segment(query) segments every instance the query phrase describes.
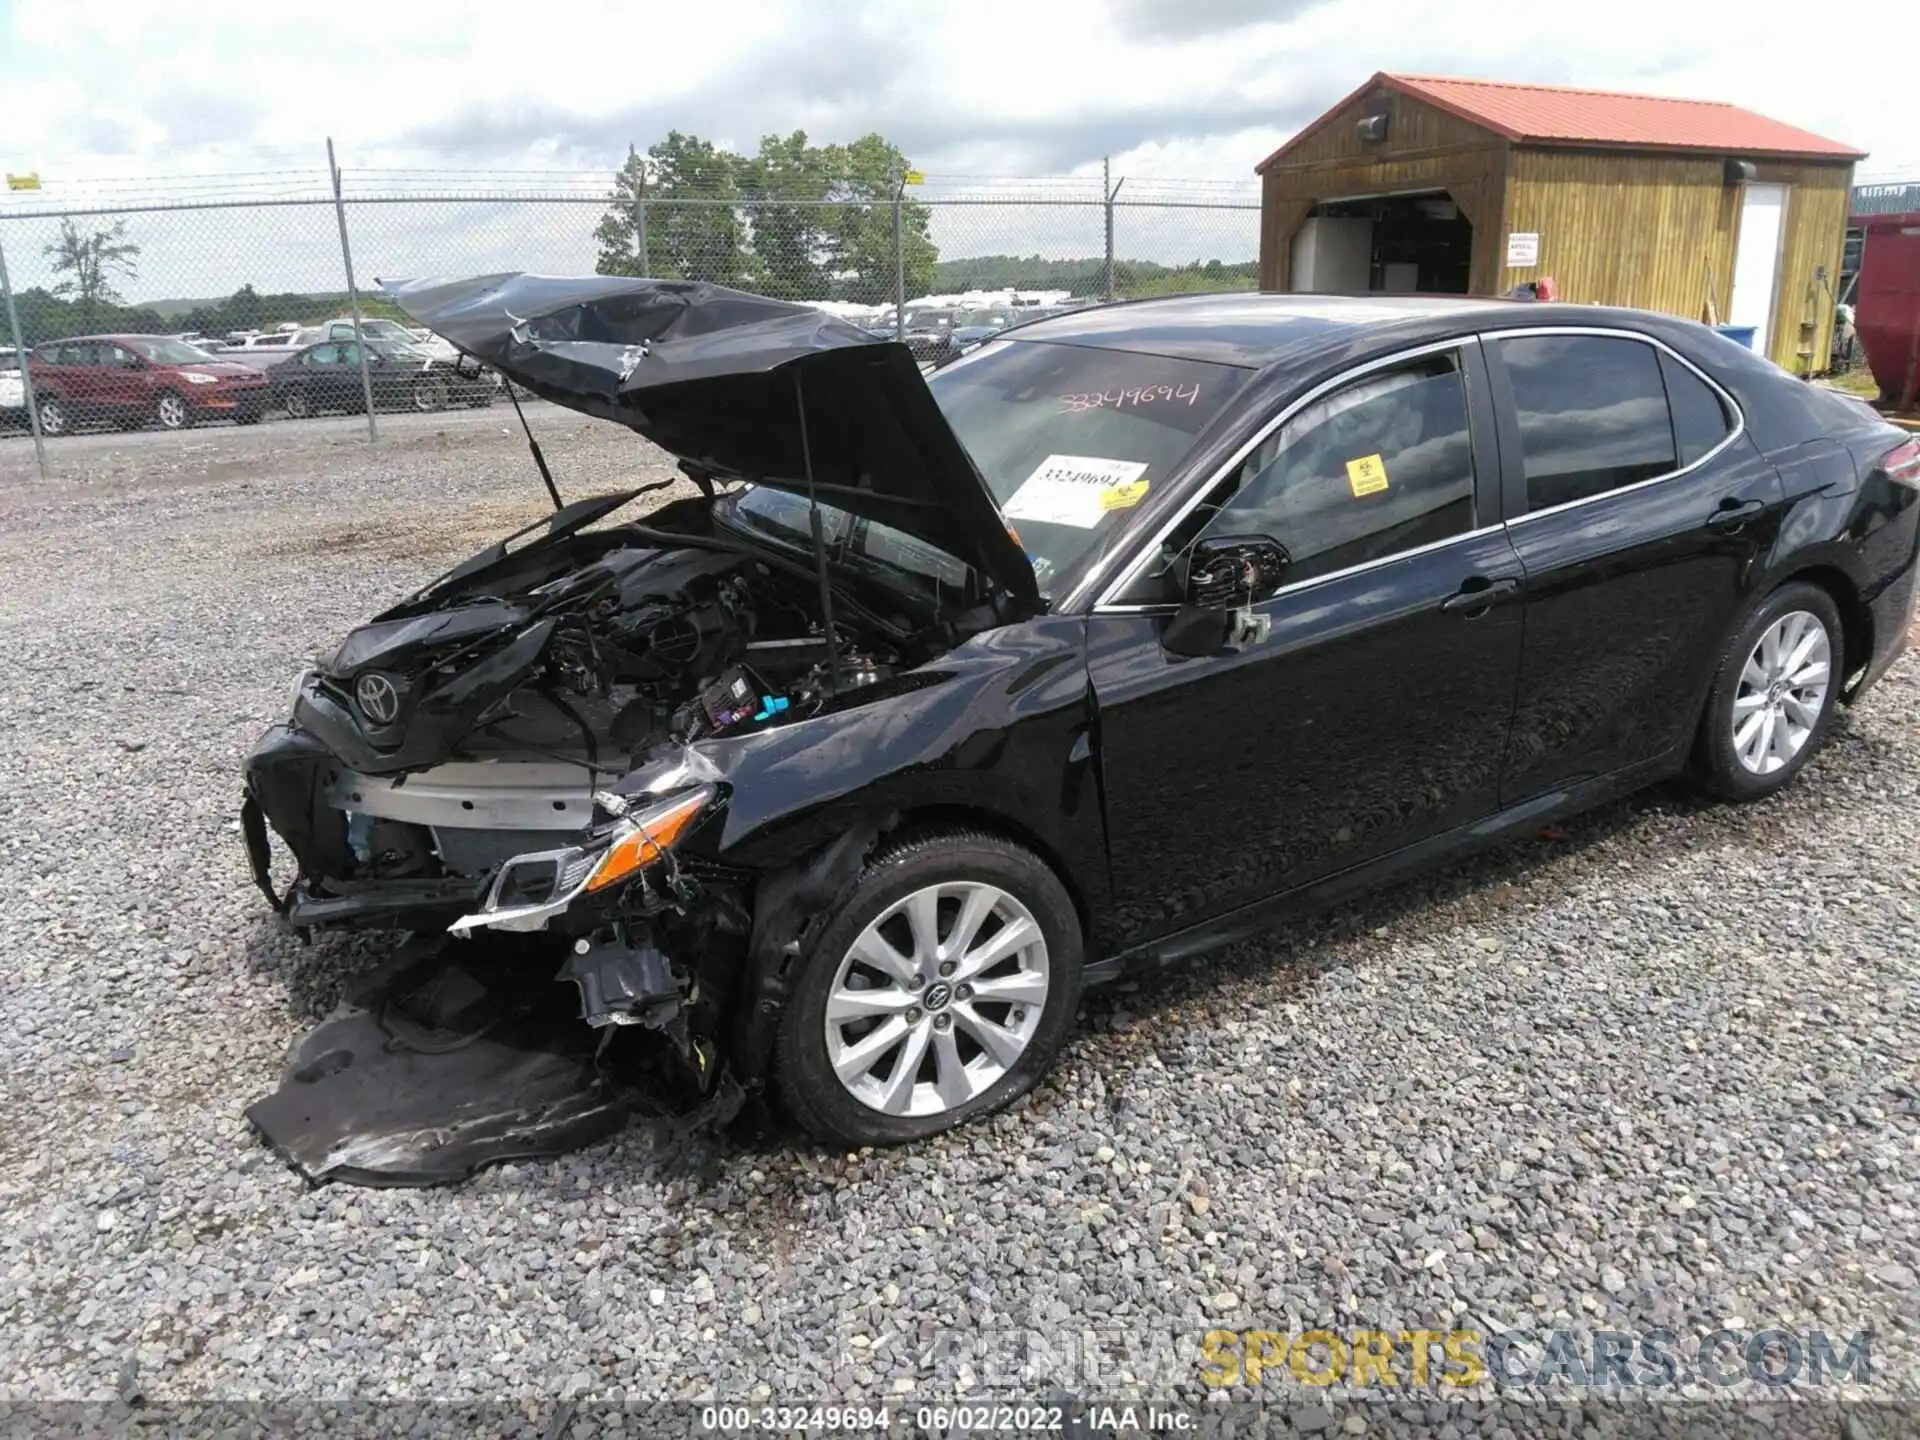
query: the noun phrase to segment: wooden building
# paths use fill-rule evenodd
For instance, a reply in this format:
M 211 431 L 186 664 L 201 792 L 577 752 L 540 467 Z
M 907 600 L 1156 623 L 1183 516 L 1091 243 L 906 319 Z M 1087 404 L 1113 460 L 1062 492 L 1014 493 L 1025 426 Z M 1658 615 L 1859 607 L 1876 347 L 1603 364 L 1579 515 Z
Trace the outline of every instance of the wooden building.
M 1854 164 L 1864 153 L 1732 105 L 1602 92 L 1379 73 L 1256 167 L 1263 180 L 1260 283 L 1267 290 L 1390 291 L 1502 294 L 1525 282 L 1551 277 L 1565 300 L 1645 308 L 1755 330 L 1755 347 L 1797 374 L 1826 367 Z

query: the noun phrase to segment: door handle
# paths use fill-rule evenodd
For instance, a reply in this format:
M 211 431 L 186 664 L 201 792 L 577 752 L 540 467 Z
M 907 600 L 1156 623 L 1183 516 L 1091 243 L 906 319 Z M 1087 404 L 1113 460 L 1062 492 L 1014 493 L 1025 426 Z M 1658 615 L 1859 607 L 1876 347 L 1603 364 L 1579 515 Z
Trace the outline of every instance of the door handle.
M 1766 509 L 1765 502 L 1758 500 L 1737 501 L 1730 497 L 1721 502 L 1720 507 L 1705 521 L 1707 530 L 1720 534 L 1735 534 Z
M 1484 613 L 1493 606 L 1516 595 L 1520 587 L 1519 578 L 1507 576 L 1490 578 L 1476 575 L 1464 582 L 1459 592 L 1442 602 L 1439 610 L 1444 614 L 1457 614 L 1470 619 Z

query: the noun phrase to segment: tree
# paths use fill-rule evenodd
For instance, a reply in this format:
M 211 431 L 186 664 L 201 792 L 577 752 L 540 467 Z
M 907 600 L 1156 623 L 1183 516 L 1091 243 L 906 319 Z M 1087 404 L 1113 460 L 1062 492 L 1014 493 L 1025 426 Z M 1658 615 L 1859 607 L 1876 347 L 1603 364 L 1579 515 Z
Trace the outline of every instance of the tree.
M 836 181 L 838 150 L 810 146 L 803 130 L 785 137 L 763 136 L 758 156 L 740 161 L 740 193 L 746 205 L 752 265 L 746 284 L 759 293 L 790 300 L 828 299 L 831 288 L 830 263 L 832 256 L 826 202 Z
M 676 130 L 642 154 L 630 147 L 595 232 L 598 273 L 712 280 L 795 301 L 840 298 L 880 304 L 892 298 L 896 279 L 894 204 L 908 164 L 903 152 L 875 133 L 847 145 L 813 146 L 804 131 L 762 137 L 757 155 L 743 157 Z M 901 206 L 901 241 L 908 294 L 922 293 L 931 282 L 937 257 L 927 207 L 909 202 Z
M 635 275 L 643 273 L 638 213 L 644 205 L 646 245 L 645 264 L 655 278 L 705 280 L 738 285 L 744 278 L 741 219 L 735 208 L 739 200 L 738 158 L 699 138 L 674 131 L 642 156 L 631 148 L 609 196 L 610 205 L 594 231 L 599 250 L 595 268 L 600 274 Z
M 30 346 L 57 339 L 107 330 L 119 333 L 159 333 L 169 328 L 161 316 L 151 309 L 121 307 L 100 301 L 88 312 L 77 302 L 64 299 L 41 287 L 29 287 L 15 296 L 24 340 Z
M 909 167 L 905 154 L 878 134 L 869 134 L 846 146 L 834 148 L 835 183 L 830 197 L 842 203 L 826 211 L 831 261 L 841 298 L 869 303 L 883 303 L 893 298 L 896 280 L 894 198 Z M 906 297 L 926 293 L 939 255 L 930 235 L 930 212 L 923 204 L 902 203 L 900 232 Z
M 610 207 L 596 226 L 594 234 L 598 250 L 595 268 L 597 274 L 637 276 L 642 274 L 636 219 L 636 206 L 648 186 L 648 160 L 630 145 L 626 160 L 616 175 L 614 187 L 608 198 Z
M 116 305 L 123 301 L 112 281 L 137 278 L 136 262 L 141 247 L 126 239 L 126 222 L 118 221 L 109 229 L 83 234 L 71 218 L 63 218 L 59 238 L 42 248 L 54 274 L 68 277 L 51 286 L 51 295 L 76 301 L 85 323 L 93 323 L 92 318 L 103 304 Z

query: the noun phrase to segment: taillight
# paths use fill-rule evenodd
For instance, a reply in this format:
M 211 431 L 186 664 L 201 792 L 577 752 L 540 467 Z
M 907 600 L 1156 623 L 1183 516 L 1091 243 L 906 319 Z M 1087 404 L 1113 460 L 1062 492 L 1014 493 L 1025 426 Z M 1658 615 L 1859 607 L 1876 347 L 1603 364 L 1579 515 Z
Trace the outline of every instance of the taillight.
M 1916 436 L 1893 449 L 1882 459 L 1880 467 L 1894 482 L 1920 490 L 1920 436 Z

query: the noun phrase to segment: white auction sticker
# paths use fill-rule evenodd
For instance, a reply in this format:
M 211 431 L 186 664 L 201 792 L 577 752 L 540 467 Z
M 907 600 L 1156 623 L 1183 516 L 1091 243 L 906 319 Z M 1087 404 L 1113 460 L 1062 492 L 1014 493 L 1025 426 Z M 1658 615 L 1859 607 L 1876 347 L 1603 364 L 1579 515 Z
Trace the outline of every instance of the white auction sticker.
M 1146 494 L 1147 482 L 1139 480 L 1149 463 L 1072 455 L 1048 455 L 1007 502 L 1002 515 L 1009 521 L 1034 521 L 1089 529 L 1095 528 L 1108 513 L 1137 504 Z

